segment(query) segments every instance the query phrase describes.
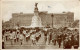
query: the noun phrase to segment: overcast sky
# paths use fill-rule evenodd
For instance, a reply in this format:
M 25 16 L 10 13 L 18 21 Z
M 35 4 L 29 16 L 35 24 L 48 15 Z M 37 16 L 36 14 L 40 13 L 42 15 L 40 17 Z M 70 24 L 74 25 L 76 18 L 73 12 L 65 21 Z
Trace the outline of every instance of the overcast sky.
M 34 9 L 35 3 L 36 2 L 38 3 L 38 7 L 39 11 L 48 11 L 48 13 L 62 13 L 63 11 L 68 12 L 69 11 L 74 12 L 74 18 L 76 19 L 80 19 L 80 1 L 78 0 L 57 0 L 49 1 L 51 0 L 47 1 L 43 0 L 45 1 L 36 1 L 37 0 L 33 1 L 29 1 L 23 0 L 25 1 L 21 0 L 3 0 L 2 3 L 2 8 L 1 6 L 2 10 L 1 8 L 2 12 L 2 17 L 4 21 L 8 21 L 12 16 L 12 13 L 21 13 L 19 12 L 28 13 L 33 13 Z

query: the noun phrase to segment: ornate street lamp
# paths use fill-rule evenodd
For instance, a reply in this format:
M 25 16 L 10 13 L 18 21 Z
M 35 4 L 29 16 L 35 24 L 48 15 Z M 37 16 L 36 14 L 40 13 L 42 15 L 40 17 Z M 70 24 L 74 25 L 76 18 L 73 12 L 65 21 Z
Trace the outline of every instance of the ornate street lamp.
M 52 19 L 52 29 L 53 27 L 53 19 L 54 15 L 53 14 L 51 15 Z

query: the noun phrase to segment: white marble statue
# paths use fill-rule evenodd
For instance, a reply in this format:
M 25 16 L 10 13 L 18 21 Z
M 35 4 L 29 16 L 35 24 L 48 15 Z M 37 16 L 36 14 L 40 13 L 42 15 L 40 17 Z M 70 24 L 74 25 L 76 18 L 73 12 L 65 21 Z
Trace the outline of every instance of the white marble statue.
M 38 14 L 39 12 L 37 6 L 38 3 L 35 3 L 34 15 L 32 18 L 31 26 L 29 27 L 42 27 L 42 24 L 41 19 Z

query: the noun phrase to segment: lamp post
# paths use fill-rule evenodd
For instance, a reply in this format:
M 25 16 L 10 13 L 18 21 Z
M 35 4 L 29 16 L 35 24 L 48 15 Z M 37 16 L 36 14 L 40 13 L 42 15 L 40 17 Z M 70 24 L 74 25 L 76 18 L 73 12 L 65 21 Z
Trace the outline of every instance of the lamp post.
M 53 27 L 53 19 L 54 15 L 53 14 L 51 15 L 52 19 L 52 29 Z

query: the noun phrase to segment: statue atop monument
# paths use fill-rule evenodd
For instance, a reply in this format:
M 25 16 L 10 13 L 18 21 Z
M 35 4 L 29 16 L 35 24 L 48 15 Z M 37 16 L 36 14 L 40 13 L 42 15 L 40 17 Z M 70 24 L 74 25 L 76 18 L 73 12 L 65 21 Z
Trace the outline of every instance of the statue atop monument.
M 35 3 L 35 7 L 34 12 L 37 11 L 38 13 L 38 6 L 37 8 L 38 3 Z
M 35 3 L 35 7 L 37 7 L 37 4 L 39 3 Z

